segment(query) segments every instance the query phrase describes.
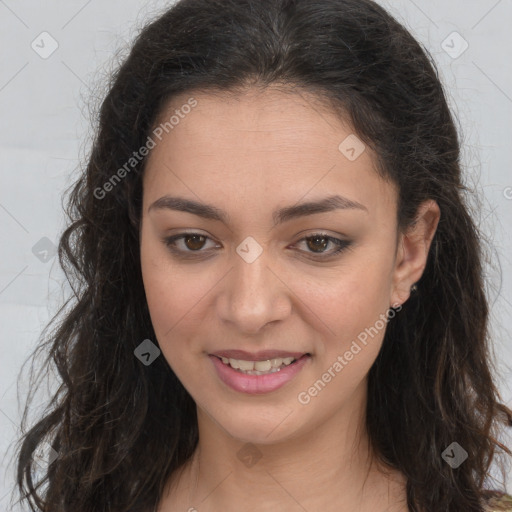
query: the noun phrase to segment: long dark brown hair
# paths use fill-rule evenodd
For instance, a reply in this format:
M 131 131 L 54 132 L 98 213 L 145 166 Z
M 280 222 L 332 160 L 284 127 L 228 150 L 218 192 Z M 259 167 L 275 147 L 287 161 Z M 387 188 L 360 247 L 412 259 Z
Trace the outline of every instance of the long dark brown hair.
M 493 354 L 488 331 L 488 304 L 483 277 L 483 238 L 471 213 L 469 190 L 461 175 L 459 137 L 434 63 L 429 55 L 402 25 L 371 0 L 182 0 L 141 30 L 127 57 L 114 74 L 100 110 L 92 148 L 85 170 L 68 193 L 69 226 L 60 237 L 58 257 L 74 292 L 45 330 L 35 354 L 46 353 L 45 366 L 57 369 L 61 384 L 41 420 L 26 429 L 27 399 L 17 455 L 17 482 L 22 501 L 32 509 L 48 512 L 152 512 L 170 476 L 190 458 L 199 440 L 195 404 L 162 356 L 146 367 L 133 353 L 145 338 L 158 343 L 151 323 L 142 280 L 139 253 L 142 189 L 141 180 L 147 158 L 126 166 L 133 153 L 146 144 L 164 107 L 179 93 L 216 92 L 227 94 L 276 84 L 313 93 L 351 122 L 358 136 L 378 154 L 379 173 L 399 188 L 398 226 L 404 230 L 413 223 L 420 202 L 433 198 L 440 207 L 441 217 L 418 288 L 387 328 L 383 345 L 368 377 L 367 427 L 376 455 L 407 477 L 407 500 L 411 512 L 481 512 L 491 490 L 485 487 L 492 461 L 512 452 L 498 440 L 501 425 L 512 425 L 512 411 L 502 404 L 494 379 Z M 34 451 L 47 442 L 59 455 L 38 480 L 34 481 Z M 468 453 L 468 459 L 454 469 L 441 455 L 455 441 Z M 107 192 L 105 185 L 123 165 L 126 172 Z

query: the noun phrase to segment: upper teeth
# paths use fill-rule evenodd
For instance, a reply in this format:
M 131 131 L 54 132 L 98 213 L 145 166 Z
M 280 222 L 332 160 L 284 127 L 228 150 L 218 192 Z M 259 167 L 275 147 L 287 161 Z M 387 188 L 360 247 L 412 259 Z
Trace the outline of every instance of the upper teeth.
M 250 371 L 254 370 L 259 371 L 267 371 L 273 368 L 280 368 L 284 363 L 285 367 L 293 362 L 296 359 L 292 357 L 282 358 L 276 358 L 268 360 L 258 361 L 252 361 L 240 360 L 231 358 L 221 357 L 223 363 L 228 364 L 235 369 L 240 369 L 246 371 Z

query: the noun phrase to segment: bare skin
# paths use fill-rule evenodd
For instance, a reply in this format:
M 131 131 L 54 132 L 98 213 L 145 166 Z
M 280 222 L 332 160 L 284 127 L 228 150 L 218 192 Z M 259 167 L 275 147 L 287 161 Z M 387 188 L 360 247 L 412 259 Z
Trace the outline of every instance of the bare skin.
M 198 106 L 160 140 L 151 153 L 145 170 L 141 235 L 141 262 L 146 295 L 155 332 L 163 355 L 198 406 L 199 447 L 180 475 L 173 475 L 158 506 L 158 512 L 257 511 L 407 512 L 404 475 L 378 464 L 365 428 L 368 372 L 381 349 L 385 328 L 377 328 L 354 355 L 347 354 L 360 334 L 377 323 L 391 306 L 398 307 L 408 299 L 411 286 L 421 277 L 440 214 L 434 200 L 421 204 L 415 226 L 400 234 L 396 226 L 397 190 L 377 175 L 375 155 L 367 148 L 351 160 L 338 147 L 354 130 L 308 95 L 287 94 L 272 88 L 262 92 L 251 90 L 235 98 L 220 95 L 194 94 Z M 311 354 L 302 370 L 281 388 L 257 395 L 236 391 L 220 380 L 210 354 L 226 348 L 252 352 L 273 349 Z M 274 225 L 274 210 L 338 194 L 363 206 L 308 214 Z M 165 194 L 213 205 L 227 214 L 226 223 L 167 208 L 149 208 Z M 323 253 L 304 239 L 319 232 L 352 243 L 335 256 L 332 242 Z M 249 236 L 261 247 L 261 254 L 249 264 L 235 249 Z M 203 246 L 187 238 L 176 241 L 173 252 L 162 239 L 191 231 L 205 237 Z M 319 392 L 309 390 L 331 367 L 329 381 Z M 185 103 L 190 95 L 182 95 L 169 106 L 170 111 Z M 346 354 L 342 370 L 332 371 L 333 364 Z

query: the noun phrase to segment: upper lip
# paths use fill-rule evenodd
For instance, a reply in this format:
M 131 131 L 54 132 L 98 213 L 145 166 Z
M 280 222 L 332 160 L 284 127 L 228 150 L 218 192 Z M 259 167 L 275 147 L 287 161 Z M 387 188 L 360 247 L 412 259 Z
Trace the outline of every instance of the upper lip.
M 265 350 L 251 353 L 241 350 L 222 350 L 209 354 L 220 358 L 224 357 L 229 359 L 233 359 L 251 361 L 259 361 L 272 359 L 293 357 L 294 359 L 298 359 L 308 352 L 291 352 L 279 350 Z

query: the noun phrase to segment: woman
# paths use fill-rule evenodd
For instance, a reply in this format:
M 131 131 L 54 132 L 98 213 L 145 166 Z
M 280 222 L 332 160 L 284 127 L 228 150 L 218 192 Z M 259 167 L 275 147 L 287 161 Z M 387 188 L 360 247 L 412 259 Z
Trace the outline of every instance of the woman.
M 371 0 L 183 0 L 143 30 L 117 74 L 102 105 L 97 136 L 86 171 L 72 191 L 68 210 L 72 221 L 58 245 L 61 261 L 76 289 L 76 301 L 52 336 L 50 352 L 63 381 L 50 412 L 24 436 L 19 454 L 18 485 L 35 511 L 307 511 L 470 512 L 511 509 L 510 498 L 487 485 L 489 466 L 498 451 L 512 452 L 495 438 L 503 425 L 512 426 L 512 411 L 502 404 L 493 378 L 479 234 L 468 210 L 461 175 L 458 137 L 434 65 L 410 34 Z M 39 484 L 47 486 L 43 494 L 32 479 L 34 451 L 47 440 L 56 456 Z

